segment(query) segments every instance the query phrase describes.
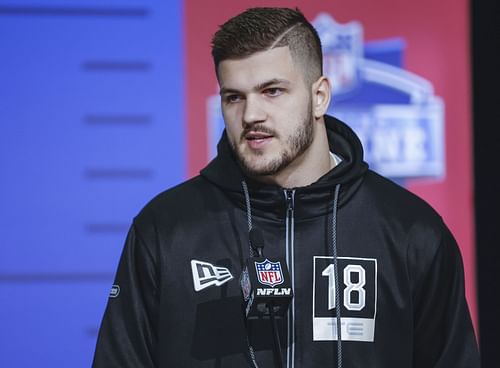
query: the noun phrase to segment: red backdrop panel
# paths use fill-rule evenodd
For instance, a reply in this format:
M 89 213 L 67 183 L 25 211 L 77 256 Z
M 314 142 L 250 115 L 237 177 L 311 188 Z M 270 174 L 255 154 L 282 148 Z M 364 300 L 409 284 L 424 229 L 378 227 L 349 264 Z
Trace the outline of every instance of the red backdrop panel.
M 316 0 L 291 2 L 281 1 L 185 0 L 186 99 L 188 176 L 196 175 L 208 161 L 207 130 L 207 98 L 218 92 L 210 50 L 211 37 L 219 25 L 232 16 L 250 7 L 257 6 L 298 6 L 311 21 L 321 12 L 327 12 L 342 24 L 356 19 L 363 25 L 365 41 L 402 37 L 406 42 L 404 68 L 424 78 L 433 84 L 436 95 L 443 99 L 445 107 L 445 146 L 446 168 L 444 178 L 437 180 L 407 180 L 406 187 L 429 202 L 444 218 L 460 245 L 465 265 L 467 297 L 474 321 L 477 327 L 473 231 L 472 163 L 471 151 L 471 126 L 468 4 L 466 0 L 421 0 L 417 1 L 401 0 L 334 0 L 327 2 Z

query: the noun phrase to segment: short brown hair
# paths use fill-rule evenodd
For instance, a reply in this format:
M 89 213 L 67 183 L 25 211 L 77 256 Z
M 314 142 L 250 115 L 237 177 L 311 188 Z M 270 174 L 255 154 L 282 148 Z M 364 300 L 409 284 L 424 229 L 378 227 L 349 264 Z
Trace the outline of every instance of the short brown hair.
M 311 84 L 322 75 L 322 56 L 321 43 L 317 32 L 298 9 L 282 8 L 263 8 L 251 8 L 225 22 L 214 35 L 212 41 L 212 54 L 217 74 L 219 63 L 224 60 L 245 58 L 257 52 L 288 45 L 293 60 L 301 65 L 304 70 L 304 80 Z

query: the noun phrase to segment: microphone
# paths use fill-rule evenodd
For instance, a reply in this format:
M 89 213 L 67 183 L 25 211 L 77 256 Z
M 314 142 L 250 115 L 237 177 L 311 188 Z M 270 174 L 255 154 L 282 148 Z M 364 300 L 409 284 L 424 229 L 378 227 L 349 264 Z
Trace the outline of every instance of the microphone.
M 274 345 L 274 359 L 276 368 L 283 368 L 283 363 L 280 339 L 278 329 L 276 318 L 284 316 L 293 297 L 290 278 L 286 262 L 280 258 L 270 259 L 263 256 L 264 240 L 261 231 L 252 227 L 249 233 L 250 244 L 253 250 L 257 253 L 257 257 L 252 257 L 247 260 L 246 266 L 242 273 L 240 281 L 244 302 L 244 312 L 247 320 L 264 317 L 270 319 L 272 330 Z
M 264 257 L 263 253 L 264 243 L 262 232 L 258 229 L 252 228 L 249 233 L 250 243 L 251 247 L 255 250 L 258 256 L 249 258 L 246 263 L 246 266 L 241 275 L 240 281 L 244 302 L 244 312 L 247 319 L 269 317 L 274 314 L 278 317 L 282 317 L 286 313 L 293 296 L 290 278 L 286 262 L 281 258 L 276 258 Z
M 252 228 L 249 233 L 249 236 L 250 244 L 254 251 L 256 251 L 258 255 L 258 257 L 263 257 L 264 239 L 261 231 L 255 228 Z

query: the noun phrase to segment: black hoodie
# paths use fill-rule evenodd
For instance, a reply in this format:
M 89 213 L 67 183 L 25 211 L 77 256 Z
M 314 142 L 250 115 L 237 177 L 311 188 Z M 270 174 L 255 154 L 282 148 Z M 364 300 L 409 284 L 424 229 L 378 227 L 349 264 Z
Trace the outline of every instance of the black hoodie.
M 325 117 L 331 151 L 342 159 L 341 163 L 314 183 L 305 187 L 286 189 L 253 181 L 242 174 L 224 134 L 218 146 L 218 156 L 196 177 L 157 196 L 135 218 L 128 235 L 99 334 L 93 367 L 274 367 L 270 324 L 267 320 L 245 323 L 239 278 L 250 252 L 248 233 L 251 226 L 261 229 L 264 235 L 266 256 L 285 258 L 291 274 L 294 297 L 287 316 L 279 321 L 284 363 L 287 368 L 298 367 L 462 368 L 479 367 L 478 351 L 464 294 L 463 266 L 458 248 L 451 234 L 435 211 L 423 201 L 399 186 L 369 170 L 364 162 L 361 144 L 351 129 L 334 118 Z

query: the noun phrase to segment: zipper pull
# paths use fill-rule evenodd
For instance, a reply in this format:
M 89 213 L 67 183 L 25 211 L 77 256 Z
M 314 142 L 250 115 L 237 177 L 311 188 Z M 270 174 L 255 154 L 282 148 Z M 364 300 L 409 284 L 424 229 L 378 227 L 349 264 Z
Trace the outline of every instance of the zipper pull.
M 287 211 L 293 211 L 294 207 L 294 190 L 285 190 L 285 195 L 287 203 Z

